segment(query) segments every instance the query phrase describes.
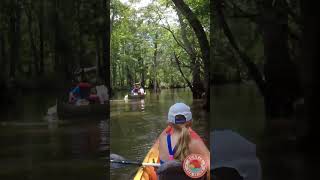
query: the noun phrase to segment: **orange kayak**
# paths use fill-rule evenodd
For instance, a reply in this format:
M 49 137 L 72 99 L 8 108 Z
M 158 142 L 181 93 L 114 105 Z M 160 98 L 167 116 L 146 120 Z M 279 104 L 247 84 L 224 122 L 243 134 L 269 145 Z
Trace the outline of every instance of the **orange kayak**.
M 149 166 L 144 166 L 146 167 L 141 166 L 138 170 L 135 176 L 134 175 L 134 180 L 157 180 L 156 168 Z M 144 163 L 157 163 L 160 161 L 159 158 L 159 140 L 156 140 L 156 141 L 147 154 L 143 162 Z

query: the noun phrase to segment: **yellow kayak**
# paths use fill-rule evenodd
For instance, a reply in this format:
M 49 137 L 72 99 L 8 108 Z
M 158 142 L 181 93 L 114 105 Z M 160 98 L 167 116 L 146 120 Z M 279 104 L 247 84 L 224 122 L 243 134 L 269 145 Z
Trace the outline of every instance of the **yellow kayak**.
M 141 166 L 138 170 L 134 178 L 134 180 L 157 180 L 157 176 L 155 168 L 150 166 L 144 166 L 146 167 Z M 159 140 L 156 140 L 156 141 L 147 154 L 143 162 L 144 163 L 158 163 L 159 161 Z

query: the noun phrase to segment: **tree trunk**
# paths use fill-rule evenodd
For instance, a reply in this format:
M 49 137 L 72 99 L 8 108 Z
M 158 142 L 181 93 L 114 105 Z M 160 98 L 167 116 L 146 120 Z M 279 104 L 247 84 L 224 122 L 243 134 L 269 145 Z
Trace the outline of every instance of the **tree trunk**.
M 181 63 L 179 59 L 176 54 L 175 52 L 174 54 L 174 58 L 177 65 L 179 71 L 184 79 L 188 86 L 191 90 L 193 94 L 196 94 L 192 91 L 194 91 L 194 89 L 191 83 L 188 79 L 184 74 L 182 70 L 180 65 Z
M 145 88 L 145 67 L 143 58 L 140 57 L 140 67 L 143 67 L 141 69 L 143 70 L 140 70 L 141 82 L 141 87 Z
M 10 70 L 9 75 L 11 78 L 15 78 L 16 74 L 16 69 L 20 60 L 20 49 L 21 35 L 20 28 L 21 8 L 21 4 L 20 0 L 17 0 L 12 2 L 13 10 L 13 12 L 10 18 L 10 38 L 11 42 L 10 51 Z
M 85 68 L 84 65 L 84 48 L 85 50 L 82 38 L 83 34 L 83 25 L 82 25 L 83 23 L 81 17 L 80 19 L 81 14 L 80 16 L 81 11 L 80 13 L 81 5 L 81 0 L 77 0 L 77 15 L 78 31 L 79 35 L 78 38 L 78 43 L 79 41 L 78 48 L 78 53 L 79 67 L 82 68 L 80 69 Z M 82 80 L 84 78 L 84 74 L 82 72 L 81 76 Z
M 121 87 L 122 87 L 122 82 L 121 84 L 122 78 L 121 73 L 122 75 L 121 68 L 121 64 L 118 65 L 118 71 L 117 69 L 118 73 L 119 81 L 118 86 Z
M 236 76 L 235 80 L 237 83 L 241 83 L 242 82 L 241 69 L 240 63 L 237 62 L 236 67 Z
M 116 16 L 116 13 L 114 11 L 111 18 L 111 22 L 110 22 L 110 36 L 112 34 L 112 31 L 113 31 L 113 24 L 114 24 L 115 16 Z M 115 11 L 115 10 L 114 10 Z
M 132 87 L 132 86 L 134 82 L 133 83 L 133 78 L 131 74 L 129 66 L 127 64 L 125 65 L 126 67 L 126 73 L 127 77 L 126 75 L 127 79 L 127 86 Z
M 5 41 L 4 36 L 2 32 L 0 32 L 0 80 L 4 80 L 5 78 L 6 67 L 7 65 L 6 52 Z
M 186 30 L 187 27 L 183 20 L 182 16 L 179 10 L 177 10 L 177 13 L 181 28 L 181 34 L 184 46 L 185 46 L 185 48 L 188 52 L 191 64 L 192 80 L 192 86 L 190 87 L 193 95 L 193 98 L 198 99 L 200 99 L 201 98 L 203 93 L 204 93 L 203 85 L 200 76 L 200 63 L 197 59 L 196 52 L 192 44 L 187 37 Z M 182 69 L 180 68 L 179 68 L 180 70 Z
M 202 98 L 202 96 L 205 91 L 202 81 L 200 77 L 201 70 L 200 69 L 200 59 L 196 58 L 192 60 L 193 64 L 192 62 L 193 69 L 192 73 L 193 77 L 193 81 L 192 82 L 194 90 L 193 97 L 193 98 L 198 99 Z
M 138 82 L 137 79 L 137 73 L 136 68 L 137 68 L 135 64 L 133 67 L 134 68 L 133 73 L 133 82 Z
M 317 157 L 318 152 L 318 148 L 314 147 L 314 143 L 318 140 L 317 136 L 319 131 L 318 128 L 319 112 L 317 104 L 319 103 L 316 93 L 320 92 L 318 84 L 317 85 L 319 75 L 317 69 L 318 68 L 317 64 L 320 58 L 319 48 L 320 34 L 320 29 L 318 21 L 320 17 L 320 12 L 318 7 L 314 1 L 310 1 L 300 0 L 301 6 L 301 13 L 303 25 L 302 44 L 302 55 L 299 62 L 301 66 L 301 78 L 303 85 L 304 89 L 304 104 L 306 112 L 305 113 L 306 122 L 308 130 L 302 142 L 302 150 L 307 156 L 307 168 L 306 166 L 308 176 L 304 179 L 310 179 L 317 176 L 318 172 L 316 166 L 314 166 L 314 157 Z
M 102 65 L 103 63 L 103 73 L 104 77 L 103 77 L 105 84 L 108 89 L 109 95 L 110 98 L 112 94 L 112 91 L 110 81 L 110 0 L 102 0 L 102 8 L 103 6 L 102 16 L 104 20 L 104 22 L 102 28 L 102 44 L 103 54 L 102 56 L 103 60 Z
M 219 21 L 220 25 L 229 41 L 231 45 L 238 54 L 241 59 L 245 65 L 246 65 L 251 76 L 254 80 L 260 92 L 264 97 L 265 93 L 265 82 L 261 73 L 258 68 L 252 61 L 247 54 L 245 54 L 243 50 L 241 50 L 232 33 L 225 19 L 224 14 L 222 8 L 222 0 L 217 0 L 213 1 L 214 6 L 214 10 L 216 10 L 216 14 Z
M 27 73 L 27 77 L 30 78 L 32 77 L 33 71 L 34 62 L 30 61 L 29 63 L 28 61 L 28 68 Z
M 1 100 L 0 102 L 1 106 L 3 104 L 7 105 L 9 97 L 8 99 L 8 96 L 7 84 L 6 77 L 6 65 L 7 63 L 5 49 L 5 41 L 3 33 L 0 30 L 0 96 Z
M 288 15 L 286 11 L 281 11 L 286 5 L 286 0 L 279 0 L 274 2 L 270 1 L 263 1 L 262 6 L 262 24 L 264 48 L 264 53 L 266 58 L 265 62 L 264 71 L 266 84 L 265 88 L 265 106 L 267 119 L 280 118 L 289 118 L 294 114 L 293 103 L 300 94 L 300 89 L 299 80 L 297 74 L 297 70 L 289 55 L 288 40 Z
M 33 18 L 32 17 L 31 7 L 28 6 L 26 2 L 24 5 L 25 9 L 25 12 L 27 17 L 28 27 L 28 31 L 30 42 L 30 51 L 32 52 L 33 60 L 34 60 L 32 64 L 33 64 L 34 68 L 34 74 L 37 76 L 39 76 L 40 72 L 39 67 L 39 59 L 37 50 L 36 43 L 33 36 L 32 27 Z M 31 73 L 32 75 L 32 70 Z
M 40 75 L 43 75 L 44 73 L 44 41 L 43 36 L 44 20 L 44 1 L 46 0 L 42 0 L 40 1 L 40 5 L 39 22 L 38 24 L 39 28 L 39 32 L 40 48 L 39 55 L 40 59 L 39 70 Z
M 101 53 L 100 42 L 101 44 L 99 36 L 96 33 L 95 37 L 96 45 L 96 68 L 97 66 L 96 71 L 96 77 L 98 81 L 102 80 L 100 79 L 102 76 L 101 69 L 102 71 L 101 58 Z
M 100 36 L 102 30 L 101 25 L 102 24 L 96 23 L 95 26 L 96 29 L 95 34 L 95 39 L 96 57 L 96 79 L 99 84 L 103 82 L 104 81 L 102 71 L 103 67 L 102 67 L 101 44 L 102 44 Z M 103 16 L 103 8 L 99 8 L 100 11 L 95 11 L 94 14 L 94 18 L 97 19 L 101 16 Z M 99 7 L 99 1 L 97 2 L 95 2 L 93 8 Z
M 210 32 L 210 69 L 213 70 L 214 56 L 215 55 L 214 48 L 214 40 L 215 38 L 214 33 L 216 21 L 214 9 L 215 9 L 215 6 L 214 1 L 216 0 L 210 0 Z M 211 91 L 213 90 L 213 73 L 211 73 L 209 83 Z
M 117 76 L 117 65 L 114 61 L 112 64 L 112 83 L 111 83 L 113 88 L 114 87 L 116 86 L 116 82 L 118 77 Z
M 65 22 L 61 21 L 66 19 L 65 18 L 59 16 L 62 16 L 62 12 L 61 15 L 59 11 L 60 11 L 61 1 L 59 0 L 55 0 L 54 2 L 55 10 L 54 8 L 54 13 L 53 22 L 55 27 L 54 30 L 54 70 L 57 74 L 60 79 L 62 88 L 65 89 L 70 85 L 67 85 L 71 82 L 72 78 L 72 68 L 71 70 L 72 58 L 70 44 L 70 42 L 66 39 L 70 38 L 69 31 L 65 31 L 63 24 Z
M 55 8 L 54 17 L 54 27 L 55 25 L 54 34 L 55 39 L 54 42 L 54 70 L 55 72 L 59 72 L 60 62 L 59 43 L 60 39 L 60 21 L 58 10 L 59 12 L 59 0 L 55 0 L 54 3 Z
M 153 61 L 154 59 L 153 66 L 154 75 L 153 79 L 154 77 L 153 82 L 154 82 L 153 87 L 153 91 L 156 92 L 158 91 L 157 78 L 157 64 L 158 48 L 158 35 L 156 32 L 154 42 L 154 52 Z
M 204 63 L 204 73 L 205 81 L 204 86 L 207 98 L 208 100 L 209 94 L 209 87 L 208 85 L 209 81 L 209 77 L 210 57 L 210 48 L 208 40 L 205 32 L 200 22 L 196 16 L 191 10 L 185 3 L 183 0 L 172 0 L 175 5 L 179 10 L 185 17 L 186 18 L 193 29 L 195 33 L 199 43 L 202 56 L 202 59 Z M 209 110 L 209 105 L 207 102 L 207 110 Z
M 145 87 L 145 72 L 141 72 L 141 85 L 144 89 Z
M 119 75 L 120 83 L 120 87 L 123 87 L 124 85 L 124 80 L 125 82 L 124 75 L 125 71 L 124 73 L 124 67 L 122 66 L 125 66 L 121 64 L 120 66 L 119 64 Z

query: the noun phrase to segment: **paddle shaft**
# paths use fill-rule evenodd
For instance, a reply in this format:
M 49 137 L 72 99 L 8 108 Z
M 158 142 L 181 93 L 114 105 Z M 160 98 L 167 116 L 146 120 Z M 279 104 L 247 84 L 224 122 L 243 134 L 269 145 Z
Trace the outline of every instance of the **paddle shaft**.
M 111 158 L 110 162 L 113 163 L 128 164 L 144 166 L 149 166 L 158 167 L 161 165 L 158 163 L 147 163 L 141 162 L 143 163 L 134 161 L 120 160 L 112 160 Z

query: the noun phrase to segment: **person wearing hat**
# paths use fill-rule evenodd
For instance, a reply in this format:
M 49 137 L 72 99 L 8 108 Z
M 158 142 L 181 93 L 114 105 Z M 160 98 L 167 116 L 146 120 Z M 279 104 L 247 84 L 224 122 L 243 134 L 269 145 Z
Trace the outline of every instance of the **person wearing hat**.
M 168 126 L 164 132 L 160 135 L 159 140 L 159 151 L 160 163 L 163 164 L 170 161 L 175 160 L 182 162 L 188 155 L 193 154 L 200 154 L 207 163 L 209 171 L 210 167 L 210 153 L 208 149 L 198 134 L 191 129 L 192 123 L 192 114 L 190 110 L 190 107 L 183 103 L 176 103 L 170 107 L 168 114 Z
M 131 94 L 134 95 L 138 95 L 139 89 L 139 83 L 135 83 L 133 89 L 131 90 Z

